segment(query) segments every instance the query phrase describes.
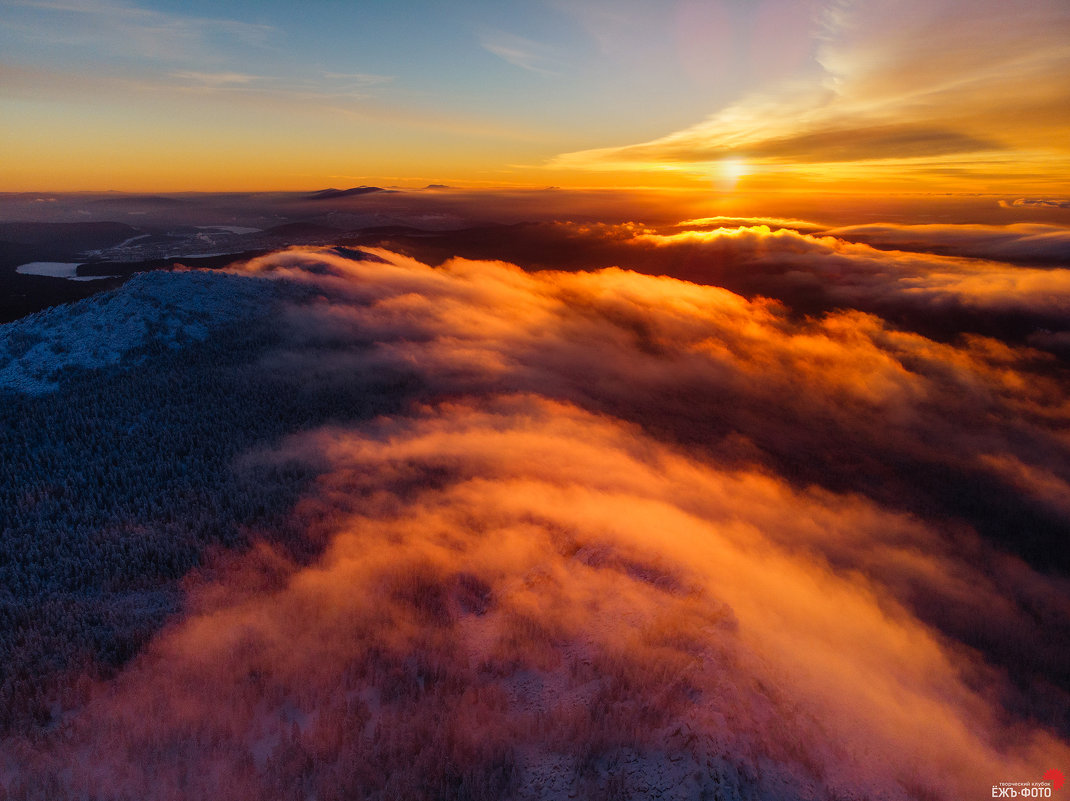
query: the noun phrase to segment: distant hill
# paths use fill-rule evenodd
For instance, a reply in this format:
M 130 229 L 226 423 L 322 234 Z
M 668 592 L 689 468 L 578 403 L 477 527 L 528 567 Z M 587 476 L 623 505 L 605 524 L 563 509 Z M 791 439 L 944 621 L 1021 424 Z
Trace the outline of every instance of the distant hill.
M 126 224 L 113 222 L 44 223 L 38 222 L 0 222 L 0 240 L 21 245 L 44 246 L 51 251 L 79 251 L 106 247 L 114 245 L 140 233 L 138 229 Z
M 165 207 L 190 205 L 191 201 L 184 199 L 151 195 L 117 195 L 119 196 L 91 200 L 90 203 L 96 205 L 135 205 L 145 207 Z
M 306 196 L 306 199 L 317 200 L 337 199 L 346 197 L 355 196 L 378 192 L 386 192 L 383 188 L 371 186 L 362 186 L 354 188 L 342 189 L 331 188 L 319 191 Z

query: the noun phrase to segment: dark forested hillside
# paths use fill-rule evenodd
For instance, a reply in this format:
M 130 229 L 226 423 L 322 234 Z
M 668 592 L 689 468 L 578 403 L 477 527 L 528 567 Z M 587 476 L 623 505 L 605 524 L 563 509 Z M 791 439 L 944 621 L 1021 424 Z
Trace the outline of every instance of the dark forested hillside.
M 287 434 L 328 423 L 359 420 L 396 410 L 406 399 L 406 377 L 357 375 L 327 392 L 304 384 L 291 373 L 262 367 L 257 361 L 280 344 L 268 307 L 261 317 L 218 328 L 205 340 L 177 350 L 159 339 L 125 354 L 119 366 L 94 370 L 69 368 L 58 390 L 36 396 L 0 391 L 0 732 L 45 725 L 72 700 L 71 676 L 108 674 L 138 651 L 182 601 L 177 581 L 198 566 L 210 548 L 245 548 L 252 534 L 286 540 L 286 514 L 306 484 L 308 466 L 243 468 L 235 464 L 236 456 Z M 303 539 L 284 542 L 297 556 L 307 556 L 308 543 Z

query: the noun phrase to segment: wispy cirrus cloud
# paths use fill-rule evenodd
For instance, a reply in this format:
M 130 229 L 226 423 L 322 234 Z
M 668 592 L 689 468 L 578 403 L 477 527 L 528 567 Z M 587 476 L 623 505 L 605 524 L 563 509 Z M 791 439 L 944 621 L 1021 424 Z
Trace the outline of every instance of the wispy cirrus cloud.
M 363 102 L 374 100 L 393 79 L 389 76 L 354 76 L 326 73 L 282 76 L 231 71 L 214 72 L 199 70 L 147 71 L 134 75 L 118 70 L 96 70 L 75 74 L 63 70 L 0 62 L 0 96 L 48 98 L 62 100 L 84 98 L 86 92 L 93 92 L 98 97 L 128 98 L 142 96 L 166 98 L 199 97 L 208 100 L 219 98 L 254 106 L 301 109 L 307 111 L 376 113 Z
M 558 63 L 551 48 L 544 44 L 513 34 L 493 29 L 485 29 L 479 33 L 480 44 L 484 49 L 510 64 L 525 70 L 547 76 L 555 76 L 561 73 L 555 68 Z
M 526 139 L 531 132 L 472 115 L 410 107 L 394 101 L 387 91 L 394 78 L 364 74 L 357 78 L 341 73 L 310 72 L 304 76 L 293 74 L 285 76 L 188 70 L 129 73 L 115 68 L 75 73 L 59 69 L 0 62 L 0 97 L 81 103 L 90 98 L 118 104 L 138 103 L 148 99 L 182 103 L 183 107 L 219 108 L 221 104 L 246 111 L 306 115 L 305 119 L 327 120 L 348 119 L 422 131 L 432 130 L 463 137 Z
M 392 81 L 391 76 L 323 72 L 302 77 L 297 75 L 281 76 L 226 72 L 206 72 L 185 70 L 168 73 L 167 78 L 177 79 L 184 91 L 243 93 L 251 97 L 269 97 L 282 102 L 286 101 L 331 104 L 345 104 L 374 97 L 382 86 Z
M 228 18 L 178 14 L 146 8 L 129 3 L 89 0 L 83 3 L 53 2 L 49 0 L 14 0 L 10 5 L 25 12 L 19 19 L 8 22 L 26 35 L 58 44 L 78 45 L 94 49 L 104 57 L 128 52 L 159 62 L 174 62 L 196 57 L 218 58 L 218 46 L 229 45 L 264 47 L 277 32 L 273 26 Z
M 341 73 L 328 71 L 321 74 L 326 79 L 336 81 L 348 82 L 365 86 L 370 86 L 388 83 L 394 80 L 393 76 L 368 73 Z
M 817 59 L 822 71 L 811 80 L 799 80 L 744 97 L 692 126 L 643 143 L 567 153 L 555 158 L 552 166 L 591 169 L 662 169 L 667 166 L 688 167 L 735 156 L 765 165 L 902 164 L 915 171 L 955 156 L 968 165 L 978 156 L 1044 161 L 1044 154 L 1067 152 L 1066 133 L 1070 128 L 1070 91 L 1064 77 L 1070 66 L 1070 10 L 1063 2 L 1017 3 L 943 1 L 938 3 L 878 4 L 833 4 L 818 18 L 822 31 Z
M 264 80 L 264 76 L 251 75 L 243 73 L 227 72 L 211 73 L 196 71 L 178 71 L 170 74 L 176 78 L 204 84 L 210 86 L 245 85 Z

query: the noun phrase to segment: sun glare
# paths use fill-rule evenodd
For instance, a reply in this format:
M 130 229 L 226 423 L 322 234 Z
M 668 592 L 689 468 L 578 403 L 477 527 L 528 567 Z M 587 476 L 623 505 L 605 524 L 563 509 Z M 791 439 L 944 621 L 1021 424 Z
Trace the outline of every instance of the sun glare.
M 735 189 L 740 178 L 750 173 L 746 162 L 739 158 L 727 158 L 717 162 L 714 172 L 714 183 L 720 191 L 731 191 Z

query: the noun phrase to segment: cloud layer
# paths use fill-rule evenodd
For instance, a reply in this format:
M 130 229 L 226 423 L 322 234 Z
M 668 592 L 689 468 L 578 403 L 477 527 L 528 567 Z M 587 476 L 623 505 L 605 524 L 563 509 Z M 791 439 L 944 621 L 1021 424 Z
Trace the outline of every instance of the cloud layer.
M 1037 352 L 980 336 L 942 344 L 853 309 L 806 320 L 775 300 L 624 270 L 527 273 L 510 264 L 455 259 L 436 269 L 396 254 L 294 250 L 251 261 L 240 274 L 285 280 L 300 289 L 277 324 L 282 344 L 255 369 L 292 372 L 324 387 L 391 370 L 415 374 L 415 400 L 405 415 L 305 431 L 245 456 L 235 469 L 302 464 L 321 473 L 289 525 L 320 554 L 300 562 L 268 544 L 223 559 L 189 582 L 189 611 L 113 681 L 91 689 L 55 734 L 6 747 L 9 793 L 47 786 L 72 797 L 265 798 L 297 791 L 319 797 L 520 798 L 698 796 L 752 797 L 965 798 L 1008 780 L 1032 781 L 1067 761 L 1068 589 L 1065 579 L 1028 565 L 1014 551 L 1041 563 L 1069 521 L 1065 383 Z M 775 253 L 864 267 L 888 254 L 791 232 L 746 229 L 675 237 L 630 230 L 620 235 L 628 248 L 741 247 L 752 258 Z M 1001 513 L 1020 522 L 1021 530 L 981 525 Z M 878 290 L 862 279 L 842 291 L 861 294 Z
M 836 227 L 789 218 L 719 216 L 693 219 L 673 225 L 560 222 L 492 231 L 445 233 L 441 242 L 411 238 L 401 246 L 424 259 L 444 260 L 453 252 L 477 258 L 503 258 L 530 268 L 587 269 L 613 266 L 727 288 L 751 298 L 762 296 L 778 299 L 794 313 L 818 315 L 840 308 L 873 312 L 901 327 L 946 341 L 965 334 L 980 334 L 1019 344 L 1028 342 L 1065 358 L 1066 349 L 1058 343 L 1066 331 L 1070 298 L 1070 230 L 1064 225 L 1032 223 L 995 224 L 908 224 L 878 223 Z

